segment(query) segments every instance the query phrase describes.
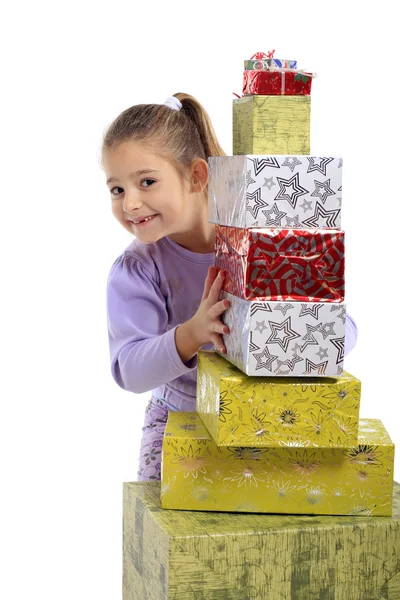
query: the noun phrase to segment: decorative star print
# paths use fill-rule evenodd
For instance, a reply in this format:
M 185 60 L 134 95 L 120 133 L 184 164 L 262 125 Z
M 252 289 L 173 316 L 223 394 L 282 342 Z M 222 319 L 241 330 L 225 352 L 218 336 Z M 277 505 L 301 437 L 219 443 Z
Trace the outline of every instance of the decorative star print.
M 338 319 L 340 319 L 344 324 L 346 321 L 346 309 L 344 306 L 336 305 L 335 307 L 334 303 L 331 307 L 331 312 L 338 310 L 340 311 L 338 315 L 336 315 Z
M 313 303 L 301 303 L 301 309 L 299 315 L 299 317 L 309 315 L 318 320 L 318 311 L 322 308 L 323 304 Z
M 297 353 L 297 351 L 298 349 L 301 353 L 302 349 L 301 351 L 301 346 L 296 342 L 291 350 L 292 353 L 293 351 L 293 355 L 294 357 Z
M 307 156 L 307 160 L 309 161 L 309 165 L 306 173 L 314 172 L 312 171 L 317 171 L 326 176 L 326 168 L 328 164 L 334 160 L 332 157 L 311 157 Z
M 340 207 L 342 201 L 342 197 L 339 197 L 338 195 L 337 200 Z M 342 191 L 342 187 L 341 185 L 338 189 L 338 192 L 341 192 Z
M 298 159 L 296 156 L 291 156 L 293 157 L 288 156 L 290 157 L 286 157 L 284 162 L 282 163 L 282 167 L 285 166 L 289 167 L 292 173 L 296 166 L 303 164 Z
M 321 360 L 326 357 L 326 358 L 330 358 L 328 356 L 328 349 L 323 349 L 321 346 L 316 354 Z
M 317 341 L 313 335 L 313 333 L 317 331 L 321 332 L 321 323 L 317 324 L 319 325 L 313 326 L 306 324 L 307 332 L 302 339 L 306 341 L 305 342 L 301 347 L 301 352 L 303 352 L 305 348 L 309 345 L 318 345 Z
M 277 368 L 274 372 L 277 376 L 286 376 L 290 373 L 290 369 L 282 369 L 278 367 Z
M 272 310 L 269 304 L 265 302 L 251 302 L 250 312 L 250 316 L 252 317 L 258 312 L 256 311 L 272 312 Z
M 272 371 L 272 365 L 274 361 L 279 357 L 276 356 L 271 354 L 266 346 L 262 353 L 254 353 L 253 355 L 255 358 L 257 362 L 256 370 L 260 369 L 261 368 L 265 368 L 270 371 Z M 265 358 L 265 360 L 264 361 L 261 359 Z
M 264 178 L 265 180 L 265 182 L 262 187 L 267 187 L 269 191 L 270 189 L 271 191 L 272 186 L 274 186 L 277 184 L 273 181 L 273 177 L 269 177 L 271 178 Z
M 323 362 L 323 363 L 316 364 L 312 362 L 312 361 L 306 358 L 305 361 L 305 370 L 304 374 L 311 374 L 313 370 L 314 371 L 318 371 L 319 374 L 322 375 L 325 373 L 327 365 L 328 365 L 328 361 Z
M 246 180 L 247 188 L 250 184 L 255 183 L 256 183 L 256 180 L 252 179 L 251 174 L 251 170 L 248 170 L 246 176 Z
M 270 205 L 262 199 L 261 188 L 259 188 L 252 193 L 247 192 L 246 205 L 246 210 L 248 210 L 255 219 L 257 219 L 259 210 Z M 251 207 L 251 202 L 255 204 Z
M 265 329 L 267 329 L 266 324 L 265 326 L 265 321 L 258 322 L 256 321 L 257 324 L 255 328 L 254 329 L 259 331 L 262 334 Z
M 326 199 L 330 196 L 335 195 L 335 193 L 330 187 L 330 179 L 329 179 L 324 182 L 320 182 L 314 179 L 315 189 L 311 194 L 311 196 L 316 197 L 317 197 L 325 204 Z M 325 190 L 322 193 L 321 190 Z
M 295 354 L 292 360 L 288 359 L 284 361 L 277 360 L 277 365 L 279 369 L 282 365 L 288 366 L 291 371 L 293 371 L 296 363 L 305 360 L 296 354 Z
M 331 323 L 326 323 L 322 325 L 320 330 L 322 334 L 324 340 L 330 335 L 336 335 L 334 329 L 333 330 L 334 324 L 334 322 L 329 322 Z
M 289 309 L 294 308 L 294 305 L 290 303 L 284 303 L 286 304 L 279 303 L 275 306 L 274 310 L 278 310 L 282 312 L 285 317 L 286 315 L 286 313 Z
M 319 223 L 319 221 L 321 218 L 326 220 L 325 226 L 331 228 L 336 228 L 336 221 L 341 213 L 340 209 L 336 209 L 329 211 L 324 209 L 323 205 L 322 205 L 317 201 L 315 209 L 313 216 L 303 220 L 303 223 L 307 225 L 312 228 L 318 228 L 324 226 Z
M 299 206 L 304 209 L 302 210 L 305 212 L 307 212 L 308 210 L 312 210 L 312 200 L 308 200 L 304 199 L 302 204 Z
M 288 348 L 290 341 L 301 336 L 291 328 L 291 317 L 289 317 L 282 322 L 283 323 L 279 323 L 268 321 L 270 327 L 272 332 L 270 336 L 267 340 L 267 344 L 270 343 L 276 343 L 286 352 Z M 282 339 L 280 339 L 279 334 L 283 333 Z
M 280 166 L 277 161 L 275 157 L 271 156 L 268 156 L 270 157 L 260 159 L 260 158 L 249 159 L 253 162 L 254 173 L 256 177 L 261 172 L 264 168 L 268 167 L 273 168 L 280 168 Z
M 261 348 L 254 343 L 252 337 L 253 333 L 254 332 L 250 331 L 250 336 L 249 351 L 251 352 L 255 352 L 253 351 L 258 350 Z
M 278 208 L 276 203 L 274 203 L 272 208 L 268 210 L 262 210 L 262 212 L 267 218 L 267 223 L 266 223 L 268 226 L 281 227 L 281 222 L 283 218 L 283 217 L 287 215 L 287 213 L 281 212 Z M 274 213 L 275 217 L 271 217 Z
M 294 217 L 290 217 L 286 216 L 286 226 L 289 227 L 297 228 L 301 228 L 301 226 L 299 220 L 299 215 L 295 215 Z
M 339 338 L 335 338 L 330 340 L 330 342 L 334 345 L 338 352 L 337 356 L 336 363 L 337 364 L 342 362 L 344 358 L 345 344 L 345 340 L 344 336 Z
M 275 200 L 284 200 L 288 201 L 292 208 L 296 208 L 296 205 L 299 198 L 301 196 L 309 193 L 307 189 L 303 188 L 300 184 L 299 179 L 299 174 L 295 172 L 295 175 L 289 179 L 284 179 L 277 176 L 277 181 L 280 187 L 279 193 L 275 196 Z

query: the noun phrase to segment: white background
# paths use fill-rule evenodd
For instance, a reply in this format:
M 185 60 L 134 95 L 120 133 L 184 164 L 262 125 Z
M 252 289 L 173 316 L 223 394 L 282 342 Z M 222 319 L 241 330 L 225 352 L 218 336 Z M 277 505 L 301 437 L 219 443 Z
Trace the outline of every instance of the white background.
M 232 92 L 241 93 L 243 60 L 256 52 L 275 48 L 277 58 L 297 59 L 300 67 L 317 73 L 312 92 L 311 153 L 343 156 L 343 228 L 346 232 L 346 298 L 349 311 L 359 326 L 359 341 L 344 366 L 362 381 L 361 416 L 382 419 L 396 445 L 400 444 L 399 407 L 399 237 L 398 233 L 399 171 L 399 95 L 394 84 L 399 74 L 398 17 L 387 0 L 375 5 L 364 2 L 237 2 L 71 2 L 63 4 L 37 1 L 3 9 L 0 44 L 2 69 L 1 118 L 1 213 L 0 228 L 1 286 L 1 462 L 0 529 L 1 561 L 0 598 L 8 600 L 36 597 L 42 600 L 112 600 L 121 598 L 122 546 L 122 482 L 135 480 L 143 414 L 148 395 L 135 396 L 118 388 L 110 375 L 105 304 L 106 280 L 111 264 L 132 238 L 112 217 L 105 177 L 99 164 L 103 131 L 121 111 L 136 103 L 162 103 L 169 95 L 181 91 L 195 95 L 209 112 L 225 153 L 232 153 Z M 400 481 L 400 458 L 396 459 L 395 478 Z

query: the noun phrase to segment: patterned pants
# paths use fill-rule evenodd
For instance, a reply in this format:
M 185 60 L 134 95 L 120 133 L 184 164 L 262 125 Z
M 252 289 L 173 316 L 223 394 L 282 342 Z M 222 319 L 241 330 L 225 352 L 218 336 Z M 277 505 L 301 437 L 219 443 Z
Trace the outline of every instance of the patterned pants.
M 147 406 L 145 412 L 145 416 L 144 425 L 142 429 L 143 434 L 140 448 L 139 467 L 137 477 L 139 481 L 161 480 L 161 452 L 165 428 L 168 416 L 168 408 L 158 399 L 152 397 Z

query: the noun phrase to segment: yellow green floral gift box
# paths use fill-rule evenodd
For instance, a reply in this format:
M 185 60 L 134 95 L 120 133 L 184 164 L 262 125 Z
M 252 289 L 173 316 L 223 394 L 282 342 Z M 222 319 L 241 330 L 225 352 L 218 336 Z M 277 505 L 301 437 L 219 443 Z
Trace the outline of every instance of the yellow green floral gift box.
M 360 419 L 357 443 L 347 449 L 331 448 L 310 448 L 299 445 L 277 448 L 231 447 L 218 447 L 212 439 L 197 413 L 183 412 L 169 412 L 163 443 L 161 474 L 162 483 L 161 508 L 189 510 L 276 513 L 298 514 L 369 515 L 390 516 L 392 511 L 394 445 L 380 420 Z
M 198 358 L 196 410 L 216 444 L 220 446 L 248 446 L 267 447 L 286 446 L 300 442 L 307 447 L 348 447 L 357 443 L 361 382 L 345 371 L 339 378 L 301 377 L 264 377 L 248 376 L 223 357 L 212 351 L 199 351 Z

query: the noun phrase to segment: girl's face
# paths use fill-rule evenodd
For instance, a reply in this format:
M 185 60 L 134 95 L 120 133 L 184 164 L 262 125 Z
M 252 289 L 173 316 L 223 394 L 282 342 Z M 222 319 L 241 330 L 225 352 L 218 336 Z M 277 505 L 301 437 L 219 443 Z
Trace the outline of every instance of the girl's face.
M 192 231 L 195 226 L 198 202 L 197 194 L 191 192 L 189 185 L 182 182 L 176 169 L 166 160 L 146 150 L 144 145 L 136 142 L 124 142 L 116 150 L 104 152 L 103 163 L 112 202 L 112 212 L 121 225 L 143 243 L 153 243 L 166 236 L 178 239 Z

